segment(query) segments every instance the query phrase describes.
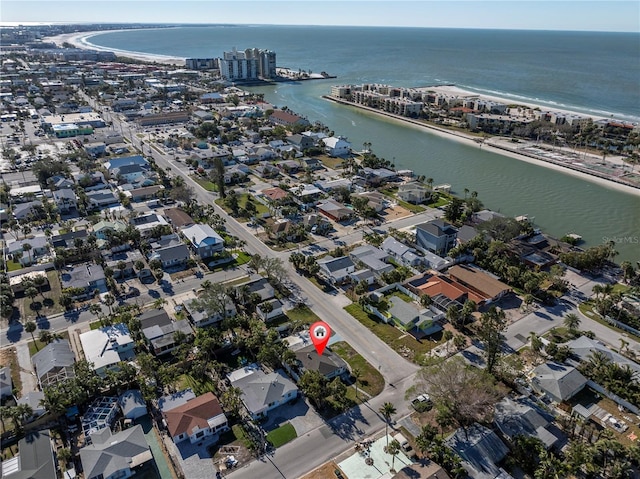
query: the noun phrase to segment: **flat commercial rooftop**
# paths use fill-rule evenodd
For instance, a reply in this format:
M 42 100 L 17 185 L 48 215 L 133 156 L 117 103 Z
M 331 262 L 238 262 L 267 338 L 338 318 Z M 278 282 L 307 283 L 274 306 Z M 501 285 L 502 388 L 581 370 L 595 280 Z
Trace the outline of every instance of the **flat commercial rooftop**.
M 382 436 L 381 438 L 375 441 L 368 447 L 361 448 L 360 451 L 355 451 L 353 455 L 338 464 L 348 479 L 390 479 L 396 474 L 390 472 L 392 464 L 392 456 L 384 451 L 387 441 L 386 436 Z M 408 465 L 413 463 L 401 450 L 395 457 L 394 468 L 396 472 Z M 374 459 L 370 466 L 366 463 L 368 458 Z M 389 435 L 389 443 L 393 440 Z

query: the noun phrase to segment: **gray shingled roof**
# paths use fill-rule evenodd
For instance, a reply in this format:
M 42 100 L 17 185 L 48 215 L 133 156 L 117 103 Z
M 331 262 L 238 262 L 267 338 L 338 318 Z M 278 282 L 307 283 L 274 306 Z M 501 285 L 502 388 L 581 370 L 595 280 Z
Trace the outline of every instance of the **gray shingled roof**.
M 20 440 L 18 446 L 19 456 L 15 458 L 16 462 L 11 464 L 18 466 L 14 472 L 9 472 L 8 464 L 3 464 L 2 479 L 50 479 L 56 477 L 56 466 L 54 463 L 50 434 L 50 430 L 41 430 L 30 435 Z
M 152 459 L 152 456 L 141 425 L 137 425 L 132 428 L 124 430 L 114 436 L 109 428 L 105 428 L 96 433 L 92 434 L 92 444 L 84 447 L 80 451 L 80 456 L 82 463 L 85 477 L 91 478 L 100 476 L 107 477 L 122 470 L 126 470 Z
M 49 373 L 59 373 L 63 368 L 66 372 L 66 377 L 73 377 L 73 366 L 75 362 L 75 356 L 71 349 L 70 344 L 68 340 L 60 339 L 50 343 L 32 357 L 32 362 L 35 368 L 39 381 L 46 382 L 46 378 Z
M 564 436 L 553 424 L 554 417 L 526 398 L 512 399 L 507 397 L 495 405 L 494 422 L 503 435 L 513 440 L 518 435 L 534 436 L 541 440 L 547 448 L 550 448 Z
M 558 400 L 565 400 L 570 398 L 586 385 L 587 379 L 576 369 L 570 366 L 552 362 L 548 362 L 535 368 L 532 383 Z

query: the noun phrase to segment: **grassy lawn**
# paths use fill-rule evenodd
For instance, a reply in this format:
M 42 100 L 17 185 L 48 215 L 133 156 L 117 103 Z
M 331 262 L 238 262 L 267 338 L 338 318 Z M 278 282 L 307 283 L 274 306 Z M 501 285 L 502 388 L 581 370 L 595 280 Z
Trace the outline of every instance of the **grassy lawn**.
M 177 389 L 180 390 L 191 388 L 197 396 L 203 395 L 208 392 L 215 392 L 215 384 L 212 380 L 208 378 L 203 380 L 197 379 L 193 376 L 188 374 L 184 374 L 179 377 Z
M 350 314 L 380 338 L 384 342 L 408 360 L 419 363 L 423 355 L 429 352 L 435 347 L 443 342 L 441 332 L 433 336 L 437 341 L 432 339 L 426 338 L 418 340 L 411 335 L 398 329 L 391 325 L 380 322 L 377 318 L 364 311 L 359 304 L 355 303 L 343 308 Z
M 436 202 L 432 203 L 429 204 L 429 207 L 436 208 L 443 206 L 444 206 L 450 202 L 449 198 L 443 196 L 439 196 L 438 200 Z
M 57 300 L 61 295 L 61 284 L 57 272 L 54 270 L 46 272 L 49 283 L 49 290 L 43 290 L 43 294 L 39 294 L 34 298 L 33 303 L 40 305 L 40 316 L 48 316 L 64 312 L 64 307 L 60 305 Z M 16 298 L 16 305 L 19 309 L 21 318 L 25 320 L 31 320 L 37 317 L 36 311 L 31 306 L 32 302 L 30 297 L 24 297 L 20 298 Z
M 269 213 L 269 209 L 263 204 L 255 199 L 254 203 L 257 211 L 255 216 L 261 216 L 265 213 Z M 241 209 L 245 208 L 249 194 L 244 193 L 239 195 L 238 196 L 238 200 L 239 208 Z M 215 202 L 221 207 L 229 214 L 231 214 L 231 209 L 229 209 L 225 203 L 224 199 L 218 198 Z M 250 219 L 248 218 L 240 217 L 236 217 L 236 219 Z
M 20 373 L 20 369 L 17 357 L 16 350 L 13 346 L 9 348 L 4 348 L 0 350 L 0 367 L 9 366 L 10 370 L 13 387 L 13 389 L 22 390 L 22 385 Z
M 101 326 L 100 321 L 95 321 L 90 323 L 89 322 L 90 330 L 95 330 L 100 328 Z
M 404 208 L 413 213 L 419 213 L 423 212 L 427 209 L 426 208 L 420 205 L 415 205 L 411 203 L 409 203 L 399 199 L 400 198 L 395 198 L 396 203 L 400 206 Z
M 236 440 L 240 441 L 245 447 L 250 448 L 251 446 L 251 442 L 247 436 L 246 436 L 245 432 L 239 424 L 236 424 L 232 426 L 232 430 L 234 437 L 235 435 Z
M 342 158 L 332 157 L 326 155 L 322 155 L 315 158 L 319 159 L 322 162 L 325 167 L 332 169 L 337 169 L 341 167 L 343 163 L 344 160 Z
M 396 296 L 402 300 L 407 303 L 412 303 L 413 301 L 413 299 L 404 293 L 400 291 L 395 291 L 389 296 Z
M 321 320 L 317 315 L 306 306 L 298 307 L 288 311 L 284 314 L 293 322 L 301 322 L 311 324 Z
M 247 252 L 237 251 L 234 253 L 238 256 L 231 261 L 216 266 L 212 268 L 207 265 L 206 264 L 206 268 L 211 272 L 216 272 L 221 271 L 238 266 L 248 263 L 252 257 Z
M 633 334 L 628 332 L 609 323 L 593 310 L 594 304 L 592 301 L 587 301 L 577 305 L 580 312 L 589 318 L 614 331 L 619 332 L 624 332 L 628 334 Z
M 245 276 L 247 277 L 243 277 L 228 281 L 224 282 L 225 287 L 226 286 L 236 286 L 247 283 L 250 279 L 250 276 Z
M 341 341 L 331 345 L 331 350 L 337 354 L 348 363 L 352 371 L 356 369 L 360 370 L 361 374 L 358 380 L 358 388 L 373 397 L 379 394 L 384 389 L 384 379 L 378 370 L 369 363 L 346 342 Z M 355 388 L 349 388 L 347 397 L 355 401 Z M 364 399 L 359 393 L 360 400 Z
M 13 260 L 11 260 L 6 262 L 7 271 L 9 272 L 18 270 L 22 268 L 21 264 Z
M 36 353 L 44 348 L 48 344 L 43 342 L 38 339 L 34 341 L 30 341 L 28 344 L 30 356 L 32 356 Z M 63 339 L 69 339 L 69 333 L 66 331 L 62 331 L 64 332 L 58 333 Z M 35 337 L 37 338 L 37 334 L 34 333 Z M 92 327 L 92 329 L 97 329 L 95 328 Z M 99 328 L 99 322 L 98 325 Z M 94 324 L 96 323 L 91 323 Z
M 208 191 L 216 192 L 217 190 L 217 186 L 212 182 L 208 180 L 196 175 L 192 175 L 191 178 L 195 181 L 201 186 Z
M 276 448 L 277 448 L 289 442 L 297 437 L 295 429 L 290 423 L 287 423 L 274 430 L 270 432 L 266 435 L 266 440 L 270 443 Z

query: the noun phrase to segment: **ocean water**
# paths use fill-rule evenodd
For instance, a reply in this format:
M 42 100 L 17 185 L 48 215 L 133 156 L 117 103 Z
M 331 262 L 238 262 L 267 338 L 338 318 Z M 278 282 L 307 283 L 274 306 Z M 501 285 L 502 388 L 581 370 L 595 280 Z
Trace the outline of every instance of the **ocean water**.
M 445 139 L 419 129 L 350 107 L 337 105 L 321 98 L 336 83 L 375 82 L 406 86 L 419 86 L 451 83 L 473 91 L 592 114 L 640 122 L 640 35 L 619 33 L 512 31 L 398 28 L 338 27 L 242 26 L 213 27 L 200 26 L 105 33 L 90 38 L 90 43 L 114 49 L 183 57 L 214 57 L 231 48 L 267 48 L 276 51 L 278 66 L 336 74 L 338 79 L 279 84 L 251 89 L 264 93 L 267 101 L 279 106 L 287 106 L 314 121 L 319 119 L 337 133 L 347 136 L 356 149 L 367 140 L 378 155 L 393 160 L 397 167 L 411 169 L 434 179 L 436 183 L 451 183 L 454 191 L 475 190 L 486 206 L 509 215 L 528 214 L 543 229 L 558 237 L 571 232 L 581 234 L 589 246 L 617 238 L 618 260 L 640 260 L 640 197 L 562 173 Z

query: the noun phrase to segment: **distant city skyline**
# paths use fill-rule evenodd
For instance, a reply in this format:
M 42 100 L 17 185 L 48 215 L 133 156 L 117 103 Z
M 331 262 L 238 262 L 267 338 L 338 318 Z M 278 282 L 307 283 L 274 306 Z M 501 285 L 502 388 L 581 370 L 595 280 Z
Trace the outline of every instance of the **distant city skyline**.
M 395 2 L 386 0 L 371 1 L 353 0 L 332 1 L 302 0 L 291 1 L 253 0 L 220 1 L 212 0 L 161 1 L 151 0 L 65 0 L 59 1 L 3 0 L 0 6 L 0 20 L 3 25 L 38 23 L 182 23 L 201 24 L 205 23 L 299 25 L 374 26 L 548 30 L 630 32 L 640 32 L 640 2 L 633 0 L 603 1 L 575 0 L 556 1 L 542 0 L 504 0 L 500 1 L 468 0 L 409 0 Z

